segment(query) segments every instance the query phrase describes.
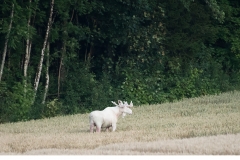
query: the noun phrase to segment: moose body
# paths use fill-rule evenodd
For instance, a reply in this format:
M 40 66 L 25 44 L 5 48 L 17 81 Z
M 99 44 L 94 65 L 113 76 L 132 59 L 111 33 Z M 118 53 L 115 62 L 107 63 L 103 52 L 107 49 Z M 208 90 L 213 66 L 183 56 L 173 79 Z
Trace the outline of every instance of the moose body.
M 107 129 L 111 127 L 112 127 L 112 131 L 115 131 L 117 126 L 117 122 L 120 115 L 125 114 L 132 114 L 132 110 L 128 107 L 132 107 L 132 101 L 130 105 L 129 105 L 126 103 L 123 104 L 120 100 L 119 103 L 119 104 L 114 107 L 108 107 L 101 111 L 95 111 L 91 112 L 89 116 L 90 126 L 90 132 L 93 132 L 95 125 L 96 127 L 96 132 L 101 132 L 101 128 L 105 128 Z

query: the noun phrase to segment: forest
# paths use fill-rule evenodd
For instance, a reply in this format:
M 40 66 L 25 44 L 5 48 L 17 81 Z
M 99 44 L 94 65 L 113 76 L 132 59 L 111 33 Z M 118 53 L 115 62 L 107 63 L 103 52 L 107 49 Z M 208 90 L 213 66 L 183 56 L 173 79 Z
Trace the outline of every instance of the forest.
M 111 105 L 111 101 L 122 100 L 133 101 L 134 105 L 155 104 L 174 101 L 203 95 L 216 94 L 223 92 L 240 89 L 240 0 L 234 0 L 93 0 L 2 0 L 0 7 L 1 12 L 0 17 L 0 123 L 23 121 L 51 117 L 55 116 L 89 112 L 93 110 L 100 110 Z

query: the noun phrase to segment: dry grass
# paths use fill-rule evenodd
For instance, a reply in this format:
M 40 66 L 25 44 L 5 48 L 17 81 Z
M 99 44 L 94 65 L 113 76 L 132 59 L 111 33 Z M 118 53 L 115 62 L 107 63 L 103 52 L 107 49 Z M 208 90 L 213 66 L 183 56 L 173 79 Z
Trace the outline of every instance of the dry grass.
M 83 155 L 94 154 L 123 154 L 127 155 L 140 154 L 145 154 L 149 155 L 154 154 L 219 154 L 240 154 L 240 92 L 225 93 L 217 96 L 207 96 L 191 99 L 186 99 L 182 101 L 173 103 L 167 103 L 159 105 L 141 106 L 135 106 L 133 110 L 133 115 L 127 116 L 123 119 L 119 119 L 116 132 L 106 132 L 90 134 L 89 131 L 88 114 L 80 114 L 26 122 L 3 124 L 0 125 L 0 154 L 79 154 Z
M 47 155 L 58 155 L 75 154 L 94 155 L 98 154 L 103 155 L 204 155 L 240 155 L 240 134 L 236 135 L 222 135 L 206 137 L 198 137 L 185 139 L 167 140 L 160 140 L 152 142 L 140 142 L 122 143 L 110 144 L 105 146 L 101 146 L 91 150 L 71 149 L 53 149 L 55 148 L 47 149 L 43 149 L 28 151 L 23 154 L 32 155 L 40 154 Z

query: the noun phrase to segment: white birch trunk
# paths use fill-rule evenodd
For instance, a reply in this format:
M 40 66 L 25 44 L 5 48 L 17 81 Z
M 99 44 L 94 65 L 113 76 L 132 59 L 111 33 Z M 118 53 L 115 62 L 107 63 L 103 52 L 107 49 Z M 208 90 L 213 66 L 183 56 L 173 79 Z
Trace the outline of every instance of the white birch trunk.
M 46 98 L 48 92 L 49 84 L 49 59 L 50 45 L 48 41 L 47 48 L 47 52 L 46 59 L 47 57 L 46 62 L 46 81 L 44 94 L 42 104 L 45 104 Z
M 9 36 L 11 31 L 13 18 L 14 12 L 14 4 L 12 4 L 11 18 L 8 30 L 8 33 L 7 33 L 5 42 L 4 49 L 3 53 L 1 66 L 0 71 L 0 83 L 1 81 L 1 80 L 3 72 L 5 61 L 7 51 Z
M 45 37 L 43 47 L 41 51 L 41 56 L 40 61 L 38 67 L 38 71 L 37 71 L 34 83 L 34 89 L 35 91 L 34 100 L 35 102 L 35 98 L 38 87 L 41 74 L 43 62 L 44 56 L 45 51 L 47 42 L 48 41 L 48 37 L 49 35 L 52 22 L 53 9 L 54 5 L 54 0 L 52 0 L 51 5 L 51 9 L 49 18 L 47 28 Z
M 31 10 L 29 13 L 29 17 L 27 25 L 27 32 L 26 47 L 25 55 L 24 66 L 24 93 L 26 93 L 27 81 L 27 73 L 29 61 L 30 60 L 31 46 L 32 44 L 30 40 L 30 35 L 29 31 L 30 32 L 29 30 L 31 21 Z M 29 0 L 29 7 L 30 5 L 29 9 L 31 6 L 31 2 L 33 1 Z
M 29 37 L 27 37 L 26 44 L 26 51 L 25 55 L 24 68 L 24 77 L 27 78 L 27 74 L 28 66 L 30 58 L 31 48 L 31 43 Z M 30 20 L 29 18 L 28 25 L 28 29 L 30 25 Z
M 26 47 L 25 55 L 24 68 L 24 76 L 25 80 L 27 79 L 27 75 L 28 67 L 30 59 L 31 52 L 32 42 L 30 39 L 30 30 L 29 32 L 31 22 L 31 18 L 32 14 L 30 9 L 29 16 L 29 17 L 27 25 L 28 33 L 27 32 Z M 32 0 L 29 0 L 29 9 L 31 6 Z M 36 9 L 34 12 L 34 18 L 36 14 Z M 36 8 L 37 6 L 39 4 L 36 4 Z

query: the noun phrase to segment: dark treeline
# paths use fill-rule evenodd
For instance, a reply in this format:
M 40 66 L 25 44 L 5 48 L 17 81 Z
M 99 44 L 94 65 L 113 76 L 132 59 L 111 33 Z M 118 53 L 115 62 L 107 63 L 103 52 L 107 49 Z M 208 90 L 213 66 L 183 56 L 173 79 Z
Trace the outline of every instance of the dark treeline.
M 83 113 L 98 109 L 99 110 L 111 105 L 110 101 L 122 100 L 133 101 L 135 105 L 160 103 L 209 94 L 213 94 L 236 89 L 240 84 L 240 0 L 125 0 L 4 0 L 0 4 L 0 60 L 1 65 L 0 72 L 0 123 L 10 122 L 48 117 L 68 114 Z

